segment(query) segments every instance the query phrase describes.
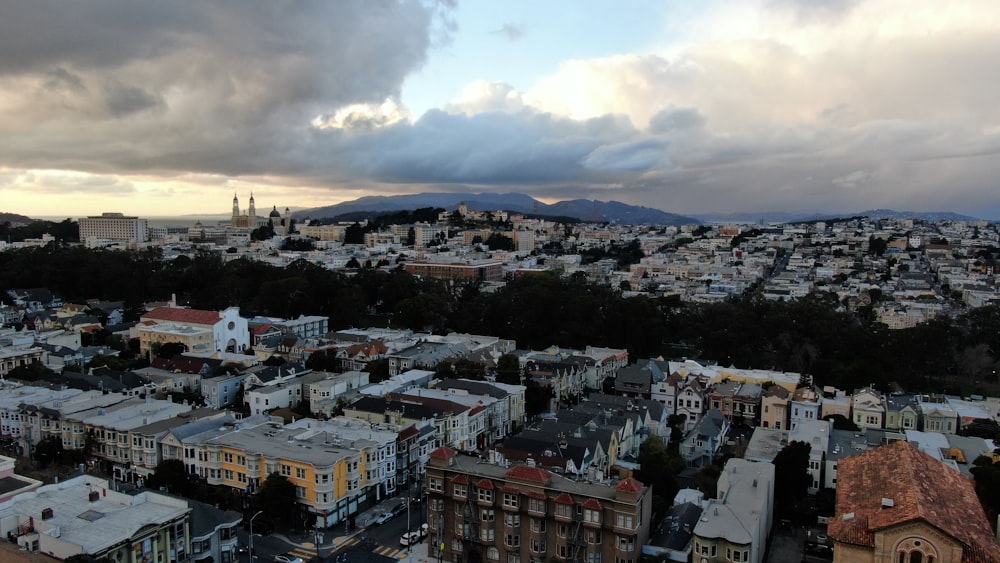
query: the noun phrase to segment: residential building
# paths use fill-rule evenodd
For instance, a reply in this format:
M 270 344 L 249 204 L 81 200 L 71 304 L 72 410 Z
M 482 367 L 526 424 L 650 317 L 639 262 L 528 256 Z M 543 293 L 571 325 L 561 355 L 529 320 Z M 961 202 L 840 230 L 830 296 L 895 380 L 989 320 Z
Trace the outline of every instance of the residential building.
M 187 501 L 150 491 L 134 495 L 117 492 L 107 480 L 88 475 L 81 475 L 22 494 L 0 505 L 0 536 L 13 539 L 23 550 L 41 553 L 60 560 L 79 554 L 87 554 L 100 558 L 131 563 L 144 562 L 187 561 L 190 555 L 190 510 Z
M 885 429 L 890 430 L 899 431 L 914 430 L 918 428 L 919 418 L 919 406 L 915 395 L 907 393 L 891 393 L 884 396 L 885 422 Z
M 222 510 L 208 504 L 194 500 L 186 499 L 191 509 L 190 522 L 190 555 L 192 563 L 234 563 L 238 561 L 238 526 L 244 517 L 239 512 Z
M 554 556 L 566 561 L 639 561 L 642 548 L 649 538 L 652 501 L 650 488 L 633 479 L 624 479 L 612 486 L 574 481 L 537 467 L 518 464 L 482 464 L 477 458 L 462 456 L 447 448 L 439 448 L 431 453 L 426 470 L 429 535 L 427 557 L 451 561 L 539 561 Z
M 789 420 L 790 428 L 794 429 L 799 421 L 812 421 L 819 420 L 821 411 L 822 396 L 819 390 L 812 386 L 807 386 L 795 389 L 789 402 Z
M 940 395 L 918 395 L 916 398 L 922 421 L 922 430 L 929 432 L 938 432 L 948 434 L 957 433 L 959 419 L 958 413 L 950 404 L 947 397 Z
M 834 542 L 834 562 L 882 563 L 947 561 L 960 562 L 995 563 L 1000 561 L 1000 547 L 976 495 L 972 481 L 903 440 L 840 459 L 835 514 L 829 523 L 829 536 Z
M 707 386 L 700 377 L 689 377 L 677 383 L 678 389 L 676 395 L 676 409 L 675 414 L 684 416 L 684 431 L 689 432 L 698 426 L 708 405 Z
M 864 430 L 870 428 L 884 428 L 884 423 L 885 413 L 883 403 L 883 395 L 872 387 L 860 389 L 855 391 L 852 397 L 852 419 L 856 426 Z
M 779 430 L 785 430 L 788 426 L 788 404 L 791 394 L 787 388 L 776 385 L 772 385 L 762 392 L 761 401 L 761 427 Z
M 679 453 L 690 467 L 704 467 L 711 464 L 720 452 L 730 427 L 729 422 L 718 409 L 710 409 L 700 421 L 697 428 L 691 430 L 684 438 L 679 448 Z
M 753 462 L 737 458 L 728 460 L 719 478 L 717 489 L 717 498 L 709 500 L 694 528 L 694 541 L 693 556 L 695 561 L 735 561 L 760 563 L 764 560 L 765 550 L 772 525 L 775 470 L 773 464 L 764 462 Z
M 799 442 L 807 444 L 810 448 L 807 470 L 810 476 L 811 480 L 807 490 L 809 494 L 816 494 L 823 485 L 824 460 L 829 447 L 830 435 L 833 428 L 833 422 L 824 420 L 812 420 L 802 419 L 793 425 L 788 435 L 788 443 Z
M 15 473 L 15 459 L 10 457 L 0 456 L 0 505 L 14 497 L 22 493 L 29 492 L 42 486 L 42 481 L 24 476 L 19 475 Z

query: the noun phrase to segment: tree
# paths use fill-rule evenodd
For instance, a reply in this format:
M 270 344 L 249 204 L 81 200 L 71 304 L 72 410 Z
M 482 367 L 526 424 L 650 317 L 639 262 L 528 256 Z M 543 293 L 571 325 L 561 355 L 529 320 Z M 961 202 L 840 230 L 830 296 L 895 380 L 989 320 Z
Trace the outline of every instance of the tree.
M 162 461 L 158 463 L 152 475 L 147 478 L 146 483 L 147 488 L 154 489 L 164 488 L 171 494 L 182 496 L 189 496 L 193 491 L 194 487 L 186 471 L 182 460 L 176 459 L 172 459 Z
M 64 450 L 61 438 L 54 436 L 46 436 L 36 444 L 31 458 L 38 464 L 41 469 L 45 469 L 51 464 L 59 462 L 63 455 Z
M 297 516 L 298 512 L 296 500 L 296 487 L 288 478 L 278 473 L 271 473 L 264 481 L 253 497 L 253 504 L 254 510 L 262 510 L 266 512 L 270 520 L 280 529 L 289 530 L 299 520 Z
M 979 456 L 973 461 L 973 466 L 970 470 L 974 477 L 976 492 L 991 522 L 995 522 L 1000 510 L 1000 464 L 994 463 L 989 456 Z
M 157 357 L 168 359 L 172 358 L 177 355 L 183 354 L 186 350 L 184 344 L 177 342 L 167 342 L 162 344 L 157 348 L 156 353 Z
M 521 381 L 520 370 L 520 363 L 518 357 L 513 354 L 502 354 L 497 361 L 497 381 L 501 383 L 520 385 Z
M 783 448 L 776 456 L 773 461 L 775 468 L 775 484 L 774 491 L 775 509 L 778 514 L 788 516 L 794 509 L 794 505 L 806 496 L 809 487 L 812 483 L 812 478 L 808 471 L 808 465 L 811 448 L 809 444 L 805 442 L 793 441 Z

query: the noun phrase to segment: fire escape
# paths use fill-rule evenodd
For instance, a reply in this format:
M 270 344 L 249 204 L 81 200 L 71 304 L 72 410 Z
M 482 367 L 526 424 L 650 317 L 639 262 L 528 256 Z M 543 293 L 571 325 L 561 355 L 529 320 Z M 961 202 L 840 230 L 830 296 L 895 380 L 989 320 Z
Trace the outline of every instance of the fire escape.
M 585 560 L 582 551 L 585 551 L 586 543 L 583 534 L 583 519 L 582 512 L 573 509 L 572 514 L 572 522 L 570 525 L 570 532 L 567 539 L 571 549 L 570 557 L 567 563 L 581 563 Z

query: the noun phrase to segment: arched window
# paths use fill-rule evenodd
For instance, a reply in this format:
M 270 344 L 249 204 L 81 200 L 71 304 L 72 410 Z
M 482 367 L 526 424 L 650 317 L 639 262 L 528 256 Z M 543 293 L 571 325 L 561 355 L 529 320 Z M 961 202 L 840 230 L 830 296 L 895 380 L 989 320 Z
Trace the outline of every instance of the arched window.
M 909 563 L 923 563 L 923 553 L 919 551 L 915 550 L 910 553 Z

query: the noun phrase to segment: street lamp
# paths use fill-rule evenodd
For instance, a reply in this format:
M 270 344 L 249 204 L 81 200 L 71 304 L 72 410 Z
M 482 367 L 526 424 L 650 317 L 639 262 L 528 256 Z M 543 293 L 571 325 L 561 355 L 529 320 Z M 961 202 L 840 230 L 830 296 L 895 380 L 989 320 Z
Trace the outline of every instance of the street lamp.
M 250 518 L 249 523 L 249 546 L 248 544 L 250 562 L 252 563 L 255 557 L 254 553 L 253 542 L 253 522 L 255 518 L 264 512 L 263 510 L 259 510 Z

